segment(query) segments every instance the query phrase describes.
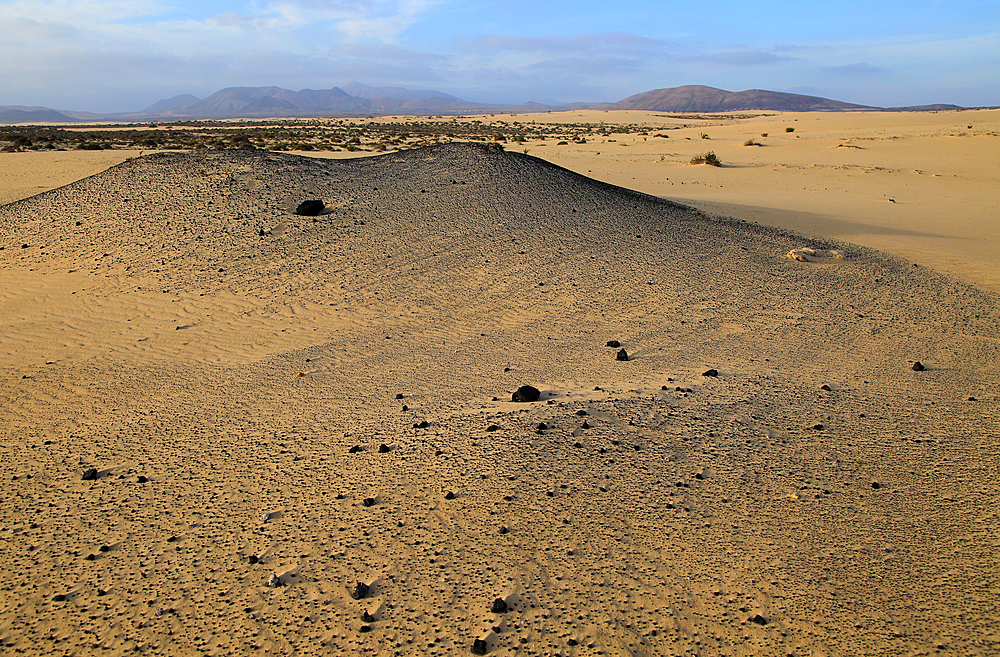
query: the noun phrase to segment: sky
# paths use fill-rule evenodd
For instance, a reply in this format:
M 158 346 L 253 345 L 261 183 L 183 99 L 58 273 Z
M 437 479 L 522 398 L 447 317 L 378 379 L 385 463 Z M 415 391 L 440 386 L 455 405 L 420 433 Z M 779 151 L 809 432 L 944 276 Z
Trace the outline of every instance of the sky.
M 772 2 L 720 0 L 628 2 L 577 0 L 209 0 L 194 3 L 165 0 L 0 0 L 0 105 L 22 105 L 95 112 L 138 111 L 161 99 L 188 93 L 202 98 L 229 86 L 277 86 L 292 89 L 325 89 L 355 81 L 370 85 L 440 90 L 470 101 L 495 103 L 613 101 L 653 89 L 699 83 L 732 91 L 756 89 L 801 93 L 879 107 L 951 102 L 963 106 L 1000 106 L 1000 2 L 951 0 Z

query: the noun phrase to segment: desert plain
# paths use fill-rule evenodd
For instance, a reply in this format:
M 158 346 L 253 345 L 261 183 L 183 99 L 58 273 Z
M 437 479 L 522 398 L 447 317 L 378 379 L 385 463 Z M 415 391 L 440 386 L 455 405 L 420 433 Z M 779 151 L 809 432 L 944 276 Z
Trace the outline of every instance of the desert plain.
M 429 119 L 491 126 L 490 137 L 407 144 L 360 140 L 349 150 L 109 150 L 0 153 L 0 565 L 0 644 L 5 654 L 581 655 L 1000 655 L 1000 403 L 1000 218 L 1000 109 L 956 112 L 673 115 L 639 112 L 578 112 Z M 323 199 L 319 216 L 295 215 L 299 202 Z M 539 389 L 537 402 L 511 401 L 522 384 Z M 723 166 L 691 165 L 692 156 L 715 152 Z

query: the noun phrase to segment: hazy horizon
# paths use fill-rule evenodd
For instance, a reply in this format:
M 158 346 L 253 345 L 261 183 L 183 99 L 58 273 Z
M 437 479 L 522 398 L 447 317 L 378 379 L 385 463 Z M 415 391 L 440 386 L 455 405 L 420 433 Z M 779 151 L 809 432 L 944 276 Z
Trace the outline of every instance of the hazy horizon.
M 0 54 L 10 64 L 0 71 L 0 105 L 22 105 L 95 112 L 138 111 L 162 99 L 188 93 L 203 98 L 223 88 L 236 86 L 326 89 L 355 81 L 376 87 L 391 86 L 442 91 L 472 102 L 512 104 L 615 101 L 651 89 L 697 84 L 735 91 L 755 88 L 820 96 L 847 102 L 884 107 L 940 103 L 982 107 L 1000 103 L 1000 7 L 973 2 L 854 3 L 830 2 L 807 11 L 787 2 L 762 4 L 721 1 L 689 5 L 615 6 L 606 2 L 398 0 L 289 0 L 255 3 L 215 0 L 196 5 L 148 0 L 0 0 L 0 27 L 6 35 Z

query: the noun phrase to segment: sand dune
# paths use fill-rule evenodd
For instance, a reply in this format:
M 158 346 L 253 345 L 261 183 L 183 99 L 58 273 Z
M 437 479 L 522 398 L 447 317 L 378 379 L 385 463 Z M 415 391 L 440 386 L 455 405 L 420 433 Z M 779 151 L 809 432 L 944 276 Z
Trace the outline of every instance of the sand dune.
M 0 642 L 10 653 L 303 654 L 468 654 L 477 638 L 491 655 L 990 654 L 1000 650 L 996 602 L 998 383 L 1000 309 L 995 295 L 872 249 L 709 216 L 663 200 L 596 181 L 530 156 L 477 145 L 453 144 L 362 159 L 324 160 L 242 151 L 149 155 L 59 189 L 0 207 L 0 438 L 7 483 L 0 492 L 0 561 L 8 575 L 0 596 Z M 322 198 L 332 210 L 314 219 L 291 214 L 300 200 Z M 786 255 L 802 247 L 845 255 L 799 262 Z M 508 401 L 522 383 L 540 388 L 537 403 Z M 631 359 L 619 362 L 608 341 L 619 340 Z M 492 612 L 497 597 L 511 608 Z

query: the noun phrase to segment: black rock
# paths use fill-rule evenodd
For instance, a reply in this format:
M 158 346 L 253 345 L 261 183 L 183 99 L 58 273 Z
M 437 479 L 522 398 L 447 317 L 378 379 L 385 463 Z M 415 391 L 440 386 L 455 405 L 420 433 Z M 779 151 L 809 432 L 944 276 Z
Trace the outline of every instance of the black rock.
M 364 498 L 363 503 L 364 507 L 370 507 L 375 505 L 376 501 L 374 498 L 368 497 L 369 498 Z
M 629 361 L 629 356 L 626 350 L 623 348 L 616 354 L 616 360 L 621 361 Z
M 429 422 L 425 420 L 415 424 L 414 427 L 417 428 L 421 429 L 425 429 L 429 427 Z
M 506 526 L 501 526 L 499 530 L 499 534 L 504 535 L 508 533 L 509 533 L 509 528 Z
M 500 429 L 499 425 L 494 424 L 490 424 L 486 429 L 487 432 L 492 432 L 496 431 Z
M 445 494 L 444 498 L 447 500 L 451 500 L 455 499 L 456 495 L 451 491 L 449 491 Z
M 488 645 L 486 641 L 482 639 L 475 639 L 475 640 L 471 649 L 472 653 L 476 655 L 486 655 L 488 651 Z
M 751 622 L 762 626 L 767 624 L 768 620 L 761 615 L 757 614 L 749 620 Z
M 149 481 L 147 477 L 140 474 L 137 478 L 137 483 L 146 483 Z
M 822 430 L 825 428 L 823 424 L 818 423 L 811 426 L 812 431 L 813 430 Z
M 361 452 L 363 448 L 359 445 L 355 445 L 349 449 L 349 453 L 353 454 Z
M 369 594 L 371 590 L 369 586 L 362 582 L 357 582 L 356 587 L 352 595 L 356 599 L 362 599 L 366 598 Z
M 926 369 L 920 361 L 916 361 L 912 366 L 912 370 L 918 372 L 923 371 Z
M 668 389 L 669 388 L 665 385 L 662 385 L 661 388 L 662 391 L 667 391 Z
M 581 426 L 581 429 L 587 429 L 591 428 L 591 426 L 588 421 L 585 420 Z
M 581 417 L 589 415 L 587 414 L 589 413 L 585 410 L 581 410 L 583 409 L 576 411 L 576 415 Z
M 248 563 L 252 565 L 259 563 L 259 558 L 255 555 L 250 555 L 248 558 Z
M 491 613 L 504 613 L 508 612 L 509 608 L 506 602 L 503 598 L 498 597 L 493 601 L 491 609 Z
M 299 204 L 294 213 L 301 216 L 317 216 L 324 210 L 325 206 L 324 202 L 321 200 L 306 200 Z
M 406 405 L 403 405 L 401 409 L 404 413 L 405 412 L 409 410 L 409 407 Z
M 871 484 L 871 488 L 874 490 L 879 490 L 882 486 L 879 482 L 875 481 L 874 480 Z
M 512 394 L 512 402 L 532 402 L 537 401 L 540 397 L 540 391 L 535 387 L 528 385 L 523 385 Z
M 824 391 L 830 391 L 832 390 L 830 386 L 825 384 L 821 386 L 820 389 Z
M 62 602 L 67 600 L 67 596 L 64 594 L 56 594 L 52 599 L 53 601 L 58 602 Z
M 610 340 L 606 342 L 606 347 L 617 348 L 621 347 L 621 343 L 617 340 Z
M 367 625 L 362 625 L 358 630 L 362 633 L 367 633 L 371 631 L 372 630 L 371 626 Z
M 538 431 L 544 431 L 548 429 L 548 427 L 544 422 L 540 422 L 536 427 Z
M 400 400 L 398 399 L 403 399 L 404 397 L 402 393 L 397 393 L 395 397 L 395 399 Z
M 388 445 L 384 444 L 381 444 L 378 449 L 379 453 L 387 453 L 391 451 L 391 449 Z
M 94 481 L 98 479 L 98 472 L 96 468 L 90 468 L 83 473 L 82 478 L 83 481 Z
M 718 371 L 717 370 L 713 368 L 703 372 L 702 376 L 705 377 L 718 377 L 719 375 Z
M 371 623 L 375 622 L 376 618 L 370 614 L 369 615 L 368 611 L 364 611 L 362 615 L 362 619 L 364 623 Z

